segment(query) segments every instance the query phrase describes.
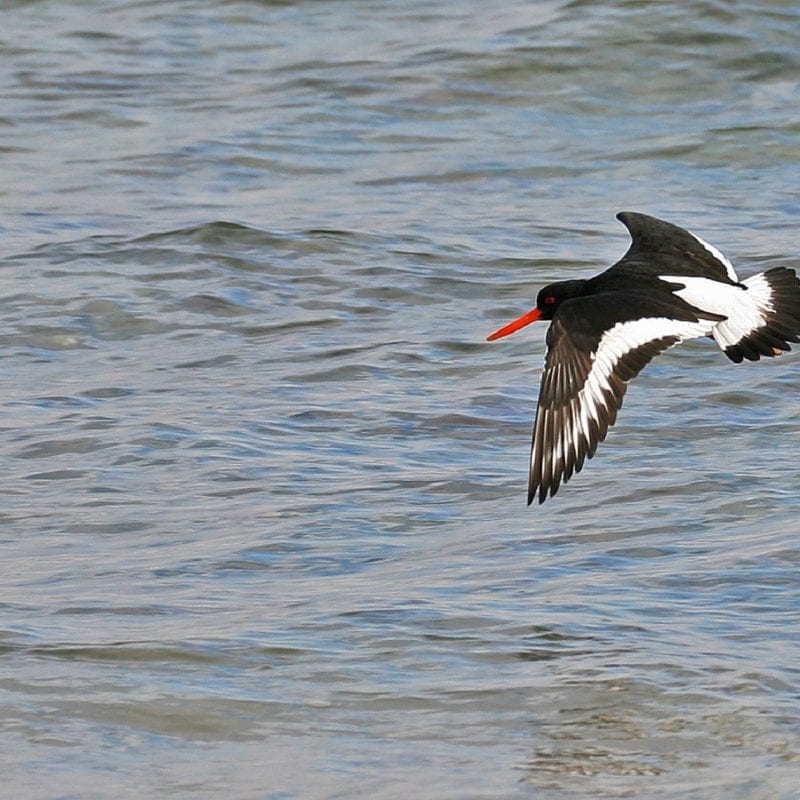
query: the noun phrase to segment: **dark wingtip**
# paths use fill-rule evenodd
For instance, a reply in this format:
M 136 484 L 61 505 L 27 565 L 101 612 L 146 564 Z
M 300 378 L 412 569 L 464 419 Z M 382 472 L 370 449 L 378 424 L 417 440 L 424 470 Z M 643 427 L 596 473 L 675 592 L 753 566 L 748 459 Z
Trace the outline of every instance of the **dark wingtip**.
M 627 211 L 620 211 L 615 215 L 617 220 L 623 223 L 626 227 L 630 227 L 630 224 L 633 218 L 637 216 L 643 216 L 639 212 Z
M 538 505 L 542 505 L 548 498 L 548 491 L 540 486 L 529 489 L 527 502 L 527 506 L 529 506 L 536 500 L 538 501 Z M 551 489 L 549 495 L 551 498 L 556 492 Z
M 616 219 L 620 221 L 628 230 L 633 238 L 639 231 L 644 230 L 649 223 L 654 223 L 665 224 L 660 220 L 640 212 L 628 211 L 621 211 L 616 214 Z

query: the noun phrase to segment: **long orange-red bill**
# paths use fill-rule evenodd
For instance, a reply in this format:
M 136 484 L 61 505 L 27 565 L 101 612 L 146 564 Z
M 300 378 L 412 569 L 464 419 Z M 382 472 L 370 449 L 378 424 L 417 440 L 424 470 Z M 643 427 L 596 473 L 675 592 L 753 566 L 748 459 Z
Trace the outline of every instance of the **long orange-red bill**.
M 535 308 L 530 311 L 525 313 L 517 319 L 504 326 L 487 337 L 487 341 L 492 341 L 511 334 L 515 332 L 523 327 L 540 319 L 542 315 L 542 311 L 538 308 Z

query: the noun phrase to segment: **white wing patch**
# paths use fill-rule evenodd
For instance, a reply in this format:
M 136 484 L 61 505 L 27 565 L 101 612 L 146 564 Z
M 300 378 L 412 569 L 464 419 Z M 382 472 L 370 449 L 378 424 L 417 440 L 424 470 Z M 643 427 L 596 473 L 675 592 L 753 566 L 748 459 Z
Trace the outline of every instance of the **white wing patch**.
M 729 278 L 734 282 L 740 282 L 733 266 L 729 259 L 717 248 L 704 240 L 696 234 L 690 231 L 687 231 L 694 239 L 716 259 L 723 265 Z
M 631 351 L 652 341 L 667 337 L 677 337 L 675 344 L 688 339 L 709 335 L 714 323 L 707 321 L 689 322 L 663 317 L 641 319 L 618 323 L 603 335 L 596 351 L 592 356 L 593 364 L 584 386 L 578 394 L 577 403 L 596 420 L 598 406 L 602 401 L 605 392 L 611 389 L 609 380 L 622 356 Z
M 662 280 L 680 284 L 685 288 L 673 290 L 674 294 L 696 308 L 710 313 L 723 315 L 728 318 L 713 325 L 711 332 L 720 349 L 724 350 L 738 342 L 766 324 L 769 316 L 774 310 L 770 285 L 763 275 L 756 275 L 743 281 L 748 290 L 706 278 L 677 276 L 661 276 Z

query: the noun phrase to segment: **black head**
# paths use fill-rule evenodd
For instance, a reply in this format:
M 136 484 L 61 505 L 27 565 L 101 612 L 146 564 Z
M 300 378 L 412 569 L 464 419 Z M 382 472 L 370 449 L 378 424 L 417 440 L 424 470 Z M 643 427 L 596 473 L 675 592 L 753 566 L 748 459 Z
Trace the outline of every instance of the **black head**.
M 561 304 L 563 302 L 580 294 L 586 281 L 581 279 L 557 282 L 544 287 L 538 294 L 536 307 L 540 313 L 539 319 L 546 320 L 551 320 Z
M 586 280 L 570 280 L 553 283 L 543 288 L 537 296 L 537 305 L 533 309 L 487 337 L 491 341 L 508 335 L 537 320 L 552 320 L 559 307 L 564 301 L 579 295 L 585 284 Z

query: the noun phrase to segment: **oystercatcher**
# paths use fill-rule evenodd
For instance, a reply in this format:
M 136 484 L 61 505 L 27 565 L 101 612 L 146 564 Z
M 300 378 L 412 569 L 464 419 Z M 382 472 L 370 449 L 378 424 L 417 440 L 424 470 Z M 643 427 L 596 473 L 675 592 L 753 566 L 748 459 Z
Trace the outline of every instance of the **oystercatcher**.
M 552 321 L 546 335 L 547 351 L 535 419 L 529 472 L 528 505 L 537 494 L 541 504 L 584 466 L 615 421 L 628 384 L 654 356 L 686 339 L 711 336 L 731 361 L 738 362 L 776 356 L 790 349 L 789 342 L 800 342 L 800 284 L 794 270 L 779 266 L 740 281 L 730 261 L 717 249 L 689 231 L 642 213 L 621 212 L 617 216 L 631 234 L 632 244 L 621 260 L 594 278 L 562 281 L 545 286 L 538 294 L 535 308 L 487 337 L 491 341 L 510 334 L 539 319 Z

